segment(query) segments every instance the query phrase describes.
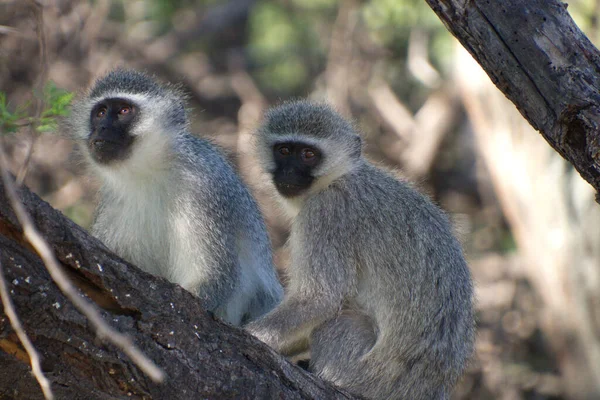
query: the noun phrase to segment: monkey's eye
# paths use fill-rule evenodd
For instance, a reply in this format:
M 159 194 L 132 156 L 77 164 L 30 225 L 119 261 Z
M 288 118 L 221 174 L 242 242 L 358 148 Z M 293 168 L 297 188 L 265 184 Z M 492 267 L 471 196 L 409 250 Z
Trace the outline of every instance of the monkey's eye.
M 126 115 L 130 113 L 131 111 L 131 107 L 127 106 L 124 106 L 119 109 L 119 114 L 122 115 Z
M 102 117 L 106 115 L 107 109 L 106 107 L 102 107 L 99 109 L 98 110 L 96 114 L 96 117 Z
M 286 156 L 290 155 L 291 153 L 291 151 L 289 147 L 285 146 L 279 146 L 277 150 L 281 155 Z
M 303 159 L 308 160 L 309 160 L 315 157 L 316 156 L 315 152 L 312 149 L 306 148 L 302 150 L 301 154 Z
M 313 167 L 315 167 L 320 161 L 320 152 L 316 149 L 308 147 L 307 148 L 303 148 L 300 153 L 300 155 L 302 162 L 308 166 Z

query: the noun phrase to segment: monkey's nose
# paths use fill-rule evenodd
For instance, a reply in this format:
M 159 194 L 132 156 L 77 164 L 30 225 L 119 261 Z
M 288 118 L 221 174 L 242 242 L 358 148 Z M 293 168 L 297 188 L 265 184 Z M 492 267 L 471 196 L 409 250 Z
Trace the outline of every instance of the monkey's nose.
M 103 139 L 94 139 L 92 140 L 91 141 L 91 146 L 94 150 L 95 151 L 105 151 L 109 146 L 109 142 Z

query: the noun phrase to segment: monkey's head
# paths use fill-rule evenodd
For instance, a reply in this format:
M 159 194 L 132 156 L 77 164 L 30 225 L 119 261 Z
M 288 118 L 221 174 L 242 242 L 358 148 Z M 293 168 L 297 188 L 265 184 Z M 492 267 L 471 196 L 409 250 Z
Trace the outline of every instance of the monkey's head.
M 316 191 L 327 186 L 333 181 L 351 170 L 361 158 L 361 139 L 350 124 L 331 108 L 324 104 L 312 103 L 308 101 L 295 101 L 285 103 L 267 112 L 263 124 L 258 132 L 257 144 L 263 167 L 271 176 L 278 192 L 285 198 L 292 198 Z
M 187 118 L 182 95 L 175 87 L 158 84 L 156 80 L 145 74 L 133 70 L 117 69 L 96 81 L 85 97 L 76 102 L 73 106 L 70 122 L 72 132 L 81 143 L 87 158 L 94 167 L 101 171 L 108 171 L 119 168 L 143 170 L 164 156 L 169 142 L 180 132 L 186 130 Z

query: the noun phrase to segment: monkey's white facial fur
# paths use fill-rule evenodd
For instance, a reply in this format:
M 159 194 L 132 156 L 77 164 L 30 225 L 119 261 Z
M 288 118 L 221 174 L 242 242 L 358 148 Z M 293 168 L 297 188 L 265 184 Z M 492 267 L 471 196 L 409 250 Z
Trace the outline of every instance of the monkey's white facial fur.
M 186 131 L 188 121 L 184 104 L 185 97 L 177 87 L 168 84 L 162 85 L 152 77 L 133 70 L 117 69 L 97 80 L 88 93 L 73 104 L 71 116 L 68 122 L 71 133 L 79 143 L 90 166 L 105 182 L 116 188 L 126 188 L 154 178 L 160 172 L 168 169 L 168 161 L 172 154 L 173 142 Z
M 168 108 L 172 106 L 168 98 L 154 98 L 141 94 L 112 91 L 83 103 L 74 114 L 79 115 L 78 128 L 75 132 L 80 140 L 85 141 L 88 151 L 84 151 L 89 162 L 99 175 L 108 181 L 137 181 L 141 178 L 150 177 L 165 167 L 165 159 L 169 154 L 169 149 L 179 127 L 169 126 L 169 120 L 157 118 L 165 115 Z M 108 155 L 104 158 L 95 156 L 95 149 L 108 147 L 92 145 L 101 141 L 111 144 L 113 148 L 108 152 L 115 156 Z M 127 109 L 131 110 L 127 112 L 128 119 L 122 119 L 121 112 Z

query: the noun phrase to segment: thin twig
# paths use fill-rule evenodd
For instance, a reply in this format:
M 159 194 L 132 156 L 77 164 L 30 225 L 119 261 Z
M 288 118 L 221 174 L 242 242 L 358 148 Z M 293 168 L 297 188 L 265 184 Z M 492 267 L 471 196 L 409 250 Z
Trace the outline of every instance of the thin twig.
M 29 356 L 33 373 L 43 392 L 45 399 L 50 400 L 54 399 L 50 384 L 48 380 L 43 373 L 40 363 L 40 358 L 38 353 L 25 332 L 16 312 L 6 284 L 5 278 L 1 261 L 0 262 L 0 295 L 4 309 L 4 311 L 9 320 L 11 325 Z
M 44 108 L 44 88 L 47 77 L 47 56 L 46 41 L 44 21 L 43 4 L 35 0 L 30 0 L 36 23 L 39 54 L 41 69 L 38 84 L 38 96 L 35 101 L 34 122 L 29 127 L 30 144 L 24 161 L 18 172 L 16 182 L 17 186 L 21 186 L 27 174 L 37 138 L 36 131 L 38 123 Z
M 398 139 L 386 144 L 382 148 L 384 154 L 392 159 L 401 163 L 406 171 L 414 178 L 424 177 L 430 169 L 437 153 L 442 140 L 453 126 L 456 110 L 456 102 L 450 90 L 442 88 L 431 94 L 423 105 L 413 117 L 407 107 L 401 102 L 387 83 L 379 82 L 367 90 L 376 112 L 396 135 Z
M 19 30 L 9 26 L 1 25 L 0 26 L 0 34 L 12 34 L 19 35 L 20 33 L 20 31 Z
M 31 141 L 30 141 L 25 159 L 18 172 L 16 180 L 16 185 L 21 186 L 27 174 L 32 156 L 34 147 L 37 138 L 33 135 L 31 135 Z
M 408 71 L 425 86 L 429 88 L 436 88 L 440 86 L 442 80 L 440 74 L 430 63 L 428 57 L 428 36 L 424 31 L 418 27 L 414 27 L 411 31 L 409 38 L 407 61 Z
M 327 96 L 329 101 L 341 112 L 349 117 L 350 114 L 349 96 L 350 94 L 350 81 L 351 79 L 350 66 L 355 49 L 352 37 L 356 27 L 358 20 L 355 14 L 357 6 L 354 0 L 345 0 L 340 3 L 337 16 L 334 23 L 329 44 L 329 51 L 327 65 L 325 71 Z
M 41 368 L 39 355 L 24 330 L 14 308 L 10 294 L 7 287 L 1 262 L 0 263 L 0 294 L 5 313 L 9 319 L 11 325 L 29 356 L 31 364 L 32 371 L 42 390 L 45 398 L 49 400 L 55 399 L 48 380 L 43 373 Z M 40 56 L 42 63 L 41 87 L 42 86 L 45 79 L 46 63 L 46 49 L 43 20 L 43 15 L 40 4 L 32 1 L 32 4 L 36 18 L 40 51 Z M 25 161 L 18 174 L 18 186 L 23 181 L 26 175 L 34 144 L 34 140 L 32 140 Z M 2 147 L 0 149 L 3 167 L 2 169 L 3 179 L 8 191 L 7 179 L 5 179 L 7 165 Z M 36 119 L 40 117 L 43 107 L 43 98 L 37 102 L 36 109 Z M 30 135 L 34 137 L 34 127 L 30 124 Z M 11 33 L 18 33 L 18 31 L 11 29 Z
M 50 246 L 35 227 L 31 218 L 18 198 L 15 185 L 8 172 L 8 168 L 3 146 L 0 142 L 0 166 L 2 177 L 6 192 L 17 217 L 22 226 L 24 235 L 40 256 L 55 283 L 76 307 L 81 312 L 86 316 L 94 327 L 98 337 L 112 343 L 120 349 L 145 373 L 155 382 L 162 382 L 165 377 L 164 372 L 138 348 L 133 343 L 129 337 L 115 330 L 106 323 L 93 305 L 84 299 L 72 284 L 59 264 Z

